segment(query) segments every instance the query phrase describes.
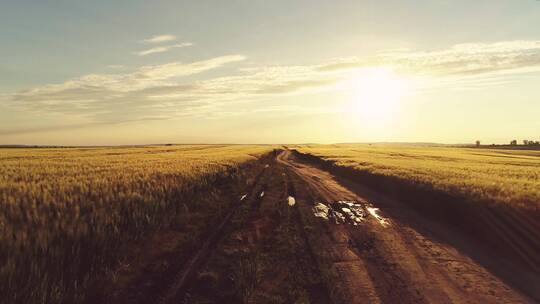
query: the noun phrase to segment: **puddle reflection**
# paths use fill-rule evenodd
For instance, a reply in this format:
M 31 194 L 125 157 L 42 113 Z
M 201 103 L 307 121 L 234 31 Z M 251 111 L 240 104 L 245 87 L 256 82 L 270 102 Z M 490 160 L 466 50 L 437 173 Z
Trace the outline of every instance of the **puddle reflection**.
M 390 226 L 389 220 L 381 216 L 378 208 L 370 207 L 365 204 L 359 203 L 355 201 L 338 201 L 328 204 L 320 203 L 316 203 L 312 210 L 314 216 L 321 218 L 324 220 L 331 221 L 337 224 L 348 224 L 356 226 L 364 222 L 369 215 L 373 217 L 384 227 Z

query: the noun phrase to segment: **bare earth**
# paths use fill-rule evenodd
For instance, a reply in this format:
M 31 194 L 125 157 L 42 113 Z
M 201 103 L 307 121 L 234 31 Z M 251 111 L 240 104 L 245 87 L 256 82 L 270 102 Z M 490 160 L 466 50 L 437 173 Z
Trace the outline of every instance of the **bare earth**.
M 474 242 L 448 228 L 424 218 L 409 209 L 406 204 L 339 178 L 313 165 L 297 160 L 291 151 L 284 150 L 271 160 L 252 184 L 248 193 L 237 193 L 242 198 L 204 243 L 200 250 L 193 253 L 177 270 L 172 282 L 157 283 L 156 275 L 133 279 L 138 284 L 116 292 L 114 296 L 103 303 L 142 303 L 129 295 L 135 287 L 140 295 L 145 292 L 141 285 L 165 285 L 159 290 L 152 290 L 153 295 L 141 297 L 163 303 L 237 303 L 241 300 L 246 303 L 296 302 L 298 298 L 289 298 L 285 295 L 276 296 L 293 284 L 301 284 L 305 293 L 301 295 L 312 303 L 535 303 L 535 286 L 540 286 L 537 274 L 523 283 L 518 269 L 513 273 L 503 269 L 499 273 L 497 261 L 489 252 L 475 246 Z M 243 288 L 242 295 L 234 297 L 227 292 L 238 288 L 238 280 L 234 281 L 232 271 L 238 268 L 238 260 L 247 256 L 257 256 L 254 252 L 264 253 L 273 263 L 260 269 L 255 285 Z M 277 243 L 283 231 L 295 235 L 292 242 L 283 249 Z M 274 251 L 289 254 L 284 259 Z M 295 225 L 283 223 L 285 217 Z

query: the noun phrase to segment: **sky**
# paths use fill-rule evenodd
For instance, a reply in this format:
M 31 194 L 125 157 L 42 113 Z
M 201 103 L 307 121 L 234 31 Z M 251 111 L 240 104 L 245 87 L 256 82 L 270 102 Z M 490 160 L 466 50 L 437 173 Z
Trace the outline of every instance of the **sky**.
M 540 139 L 540 0 L 337 0 L 333 1 L 313 0 L 144 1 L 0 0 L 0 144 L 75 145 L 114 145 L 168 143 L 298 143 L 391 142 L 486 143 L 506 143 L 513 139 Z

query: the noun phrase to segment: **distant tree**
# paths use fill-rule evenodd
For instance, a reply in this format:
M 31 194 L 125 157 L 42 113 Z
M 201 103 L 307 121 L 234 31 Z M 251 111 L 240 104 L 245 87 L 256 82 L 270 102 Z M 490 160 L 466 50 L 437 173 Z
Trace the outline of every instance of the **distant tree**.
M 479 147 L 481 143 L 480 140 L 477 140 L 476 142 L 476 146 Z
M 527 145 L 531 146 L 536 145 L 540 143 L 539 141 L 529 140 L 523 140 L 523 144 L 526 145 Z
M 512 140 L 510 143 L 510 145 L 514 146 L 517 145 L 517 140 Z

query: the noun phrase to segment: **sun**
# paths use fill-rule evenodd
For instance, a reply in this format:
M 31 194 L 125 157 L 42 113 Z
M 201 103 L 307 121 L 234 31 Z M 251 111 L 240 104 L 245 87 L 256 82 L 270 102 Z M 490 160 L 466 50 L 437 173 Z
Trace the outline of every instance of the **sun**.
M 392 69 L 384 67 L 378 67 L 376 68 L 366 69 L 359 72 L 352 77 L 350 83 L 350 90 L 351 94 L 350 99 L 345 109 L 361 120 L 364 124 L 377 125 L 379 126 L 387 124 L 396 118 L 401 100 L 406 89 L 406 81 L 394 73 Z

